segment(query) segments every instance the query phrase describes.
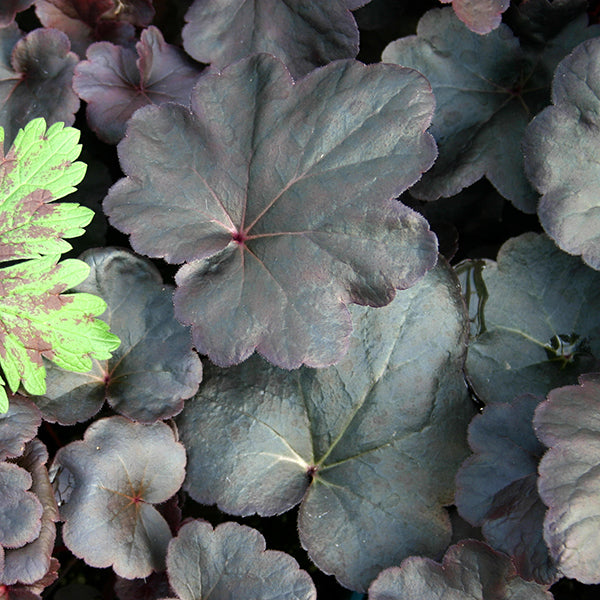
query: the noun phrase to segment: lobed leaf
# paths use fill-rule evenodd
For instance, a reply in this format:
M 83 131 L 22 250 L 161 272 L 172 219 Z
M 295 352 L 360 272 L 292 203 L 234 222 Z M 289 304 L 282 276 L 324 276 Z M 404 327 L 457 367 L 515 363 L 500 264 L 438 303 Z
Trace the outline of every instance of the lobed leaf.
M 165 501 L 178 491 L 184 479 L 186 458 L 183 446 L 176 440 L 172 429 L 160 422 L 150 425 L 135 423 L 120 417 L 110 417 L 93 422 L 87 429 L 83 441 L 72 442 L 58 451 L 52 467 L 56 474 L 56 485 L 60 491 L 70 486 L 70 494 L 61 494 L 60 516 L 65 522 L 63 528 L 63 541 L 73 553 L 95 567 L 112 567 L 118 575 L 128 578 L 145 577 L 154 571 L 164 569 L 167 547 L 171 534 L 168 524 L 154 506 Z
M 486 34 L 497 28 L 500 24 L 502 20 L 502 14 L 509 6 L 511 0 L 441 0 L 442 3 L 451 3 L 456 16 L 472 31 L 481 35 Z
M 458 286 L 449 268 L 441 263 L 414 287 L 399 293 L 387 308 L 352 307 L 355 328 L 349 353 L 339 364 L 324 370 L 301 369 L 291 372 L 281 370 L 255 357 L 230 370 L 211 368 L 196 397 L 188 401 L 177 422 L 189 459 L 185 488 L 199 503 L 216 503 L 225 512 L 246 515 L 256 512 L 264 516 L 282 513 L 301 501 L 298 523 L 301 542 L 317 566 L 351 589 L 364 590 L 379 571 L 414 553 L 436 556 L 450 541 L 450 523 L 443 505 L 452 503 L 454 474 L 466 453 L 465 432 L 473 410 L 461 377 L 468 326 Z
M 436 240 L 421 217 L 391 198 L 413 183 L 431 164 L 436 153 L 431 137 L 425 133 L 433 107 L 427 84 L 419 73 L 388 65 L 365 66 L 354 61 L 337 61 L 294 83 L 281 62 L 264 53 L 239 62 L 222 72 L 202 77 L 192 92 L 192 111 L 173 104 L 139 109 L 129 122 L 128 133 L 119 146 L 120 162 L 127 176 L 112 187 L 103 205 L 113 225 L 130 235 L 135 251 L 184 265 L 176 275 L 175 314 L 182 323 L 191 325 L 195 347 L 220 366 L 240 363 L 256 350 L 270 361 L 286 368 L 330 365 L 346 352 L 351 325 L 346 305 L 353 302 L 381 307 L 391 301 L 397 288 L 412 286 L 436 261 Z
M 21 396 L 11 396 L 10 403 L 7 412 L 0 413 L 0 460 L 4 460 L 7 458 L 14 458 L 22 455 L 25 449 L 25 444 L 35 436 L 41 423 L 42 418 L 39 410 L 31 400 Z

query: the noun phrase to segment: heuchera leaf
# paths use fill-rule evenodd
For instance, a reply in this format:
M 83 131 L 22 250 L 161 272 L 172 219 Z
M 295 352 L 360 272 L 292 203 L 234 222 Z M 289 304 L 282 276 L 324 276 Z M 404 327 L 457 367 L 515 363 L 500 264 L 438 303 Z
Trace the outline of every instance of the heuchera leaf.
M 180 49 L 165 42 L 161 33 L 156 27 L 150 27 L 141 33 L 141 39 L 136 45 L 136 51 L 106 42 L 93 43 L 87 50 L 87 61 L 80 62 L 75 69 L 73 88 L 81 98 L 88 103 L 86 110 L 88 124 L 102 140 L 108 143 L 117 143 L 124 135 L 127 121 L 138 108 L 150 104 L 158 105 L 170 101 L 185 105 L 189 104 L 191 90 L 201 71 L 200 66 L 193 63 Z
M 349 353 L 338 365 L 322 370 L 282 371 L 255 357 L 233 369 L 212 369 L 195 398 L 188 401 L 177 422 L 189 459 L 185 489 L 200 503 L 217 503 L 222 510 L 236 514 L 278 515 L 302 501 L 298 521 L 301 542 L 317 566 L 351 589 L 364 590 L 381 569 L 397 563 L 414 552 L 434 556 L 442 552 L 450 540 L 450 523 L 443 505 L 452 503 L 455 470 L 466 455 L 466 428 L 473 410 L 461 376 L 468 327 L 457 283 L 447 266 L 440 264 L 418 284 L 398 294 L 390 306 L 380 309 L 352 306 L 355 328 Z
M 408 558 L 399 566 L 387 569 L 378 576 L 369 589 L 368 600 L 544 600 L 552 600 L 552 594 L 539 584 L 525 581 L 518 576 L 514 566 L 508 557 L 493 550 L 485 544 L 472 540 L 466 540 L 448 548 L 441 565 L 430 559 L 416 556 Z
M 271 362 L 286 368 L 330 365 L 345 353 L 352 324 L 346 306 L 351 302 L 379 306 L 391 302 L 396 289 L 411 286 L 436 262 L 436 241 L 423 218 L 392 198 L 418 179 L 435 158 L 435 145 L 426 130 L 434 106 L 426 81 L 414 71 L 388 65 L 365 66 L 355 61 L 339 61 L 317 70 L 294 84 L 281 62 L 264 53 L 232 65 L 221 74 L 202 76 L 192 92 L 192 110 L 173 104 L 139 109 L 129 122 L 127 135 L 119 146 L 120 165 L 128 176 L 112 187 L 103 205 L 113 225 L 130 235 L 135 251 L 184 265 L 176 275 L 175 314 L 182 323 L 191 324 L 195 347 L 221 366 L 240 363 L 256 349 Z
M 153 505 L 163 502 L 178 491 L 184 479 L 186 459 L 184 447 L 175 440 L 173 430 L 161 422 L 147 425 L 131 422 L 122 417 L 111 417 L 95 421 L 87 430 L 82 441 L 72 442 L 57 452 L 52 468 L 56 473 L 56 484 L 59 490 L 67 483 L 73 489 L 68 497 L 62 496 L 61 517 L 64 521 L 63 538 L 66 545 L 73 553 L 95 567 L 112 567 L 118 575 L 128 578 L 147 577 L 152 571 L 164 569 L 167 547 L 171 534 L 168 524 Z
M 167 567 L 170 583 L 179 600 L 228 600 L 232 598 L 239 600 L 251 600 L 259 598 L 281 598 L 293 600 L 316 600 L 316 591 L 309 574 L 299 568 L 297 562 L 285 552 L 265 550 L 265 539 L 256 529 L 230 522 L 223 523 L 214 529 L 209 523 L 202 521 L 191 521 L 182 527 L 177 536 L 170 542 L 167 557 Z
M 472 31 L 479 34 L 486 34 L 495 29 L 500 25 L 502 18 L 502 14 L 509 6 L 511 0 L 439 0 L 443 3 L 451 3 L 457 17 Z
M 46 467 L 48 456 L 45 446 L 37 439 L 33 439 L 28 443 L 23 455 L 17 459 L 17 465 L 30 473 L 32 480 L 31 492 L 39 501 L 43 508 L 39 536 L 31 542 L 19 548 L 6 550 L 4 571 L 0 577 L 0 585 L 8 586 L 11 592 L 24 589 L 33 593 L 39 593 L 56 578 L 57 562 L 52 556 L 56 534 L 56 528 L 55 523 L 58 519 L 58 510 Z
M 14 20 L 17 12 L 20 12 L 27 9 L 33 4 L 34 0 L 4 0 L 0 6 L 0 28 L 9 26 Z
M 537 196 L 525 176 L 521 143 L 525 129 L 532 116 L 546 105 L 553 69 L 558 61 L 581 41 L 598 33 L 597 29 L 589 28 L 579 19 L 567 25 L 557 38 L 535 50 L 525 50 L 505 24 L 485 36 L 471 32 L 456 17 L 450 8 L 429 10 L 419 21 L 417 35 L 404 37 L 391 43 L 383 52 L 382 60 L 417 69 L 425 75 L 431 83 L 436 99 L 436 109 L 431 130 L 438 144 L 440 154 L 434 166 L 410 192 L 417 197 L 429 200 L 451 196 L 485 176 L 501 194 L 522 211 L 535 213 Z
M 510 403 L 499 403 L 486 407 L 483 413 L 475 417 L 469 427 L 469 443 L 474 454 L 463 463 L 457 474 L 455 503 L 461 516 L 473 525 L 480 526 L 487 542 L 495 549 L 506 553 L 511 557 L 521 577 L 528 580 L 534 579 L 540 583 L 549 584 L 557 580 L 559 575 L 550 558 L 543 537 L 543 521 L 546 509 L 537 492 L 537 466 L 545 448 L 537 439 L 533 430 L 532 416 L 541 398 L 534 396 L 523 396 Z
M 35 404 L 30 400 L 21 396 L 16 395 L 10 397 L 10 404 L 6 413 L 0 413 L 0 460 L 20 456 L 25 451 L 25 444 L 35 436 L 41 423 L 41 413 Z
M 539 405 L 534 418 L 534 425 L 537 436 L 549 449 L 543 457 L 539 467 L 539 491 L 542 499 L 548 507 L 544 524 L 544 537 L 560 571 L 567 577 L 574 578 L 588 584 L 600 584 L 600 541 L 597 535 L 597 524 L 600 517 L 600 500 L 598 496 L 600 453 L 600 375 L 582 375 L 579 385 L 568 386 L 552 390 L 548 395 L 548 400 Z
M 12 143 L 19 130 L 35 118 L 42 117 L 50 124 L 61 122 L 71 125 L 81 102 L 71 86 L 74 68 L 78 61 L 77 56 L 71 51 L 68 38 L 60 31 L 38 28 L 21 38 L 21 34 L 15 23 L 0 30 L 0 126 L 4 128 L 4 138 L 5 147 Z
M 123 342 L 108 360 L 96 360 L 91 372 L 83 374 L 65 372 L 57 368 L 48 367 L 47 388 L 46 396 L 34 398 L 46 420 L 57 420 L 62 424 L 70 424 L 87 419 L 97 412 L 106 398 L 113 408 L 131 419 L 147 423 L 171 417 L 181 411 L 185 399 L 194 395 L 202 378 L 202 366 L 198 355 L 193 351 L 189 331 L 174 318 L 172 300 L 172 287 L 164 285 L 158 271 L 150 262 L 127 251 L 113 248 L 87 250 L 81 257 L 91 268 L 89 277 L 73 290 L 101 296 L 107 302 L 107 309 L 102 318 Z
M 353 58 L 357 55 L 359 35 L 356 23 L 346 0 L 329 0 L 325 2 L 305 2 L 301 0 L 196 0 L 185 16 L 187 23 L 182 32 L 185 51 L 197 60 L 221 69 L 236 61 L 256 53 L 265 52 L 273 55 L 282 60 L 295 78 L 304 76 L 315 68 L 337 59 Z
M 467 361 L 467 376 L 476 393 L 483 403 L 510 402 L 516 397 L 528 393 L 544 397 L 551 388 L 575 382 L 579 374 L 600 369 L 600 274 L 586 266 L 580 259 L 561 252 L 545 235 L 527 233 L 507 241 L 498 252 L 497 263 L 490 261 L 481 272 L 487 297 L 482 308 L 485 327 L 470 343 Z
M 144 27 L 150 24 L 154 15 L 154 11 L 151 0 L 36 0 L 36 13 L 41 22 L 45 27 L 58 29 L 66 33 L 71 41 L 72 48 L 82 59 L 85 55 L 87 47 L 94 42 L 104 40 L 123 45 L 132 44 L 135 34 L 134 26 Z
M 528 126 L 523 142 L 526 172 L 534 186 L 542 195 L 538 208 L 539 219 L 544 228 L 562 249 L 572 254 L 581 255 L 584 261 L 595 269 L 600 269 L 600 220 L 597 215 L 600 204 L 598 189 L 600 182 L 600 166 L 597 161 L 600 150 L 600 137 L 597 130 L 600 125 L 600 39 L 596 38 L 583 43 L 558 65 L 554 78 L 552 92 L 553 106 L 546 108 Z

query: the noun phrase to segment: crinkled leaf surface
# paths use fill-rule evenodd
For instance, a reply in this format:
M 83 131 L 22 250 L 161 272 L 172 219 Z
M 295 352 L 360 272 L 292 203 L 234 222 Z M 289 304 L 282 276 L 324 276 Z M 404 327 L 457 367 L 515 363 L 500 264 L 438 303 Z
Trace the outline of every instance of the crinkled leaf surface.
M 141 27 L 149 25 L 154 15 L 154 11 L 151 0 L 36 0 L 36 14 L 45 27 L 58 29 L 66 33 L 71 41 L 72 48 L 82 59 L 85 55 L 87 47 L 92 43 L 104 40 L 123 45 L 132 45 L 135 33 L 134 25 Z
M 442 3 L 451 3 L 457 17 L 472 31 L 479 34 L 486 34 L 495 29 L 500 25 L 502 18 L 502 14 L 509 6 L 511 0 L 441 0 Z
M 558 66 L 554 79 L 552 93 L 553 106 L 547 108 L 534 119 L 527 129 L 523 142 L 526 172 L 536 189 L 543 195 L 537 209 L 543 227 L 562 249 L 572 254 L 581 255 L 584 261 L 595 269 L 600 269 L 600 200 L 598 193 L 600 182 L 600 165 L 597 160 L 600 150 L 600 136 L 597 131 L 600 124 L 600 39 L 596 38 L 582 44 Z
M 61 122 L 71 125 L 81 102 L 71 86 L 74 68 L 78 61 L 77 56 L 71 51 L 68 38 L 60 31 L 41 28 L 36 29 L 21 38 L 21 34 L 15 23 L 0 30 L 0 124 L 4 129 L 4 139 L 5 147 L 12 143 L 19 130 L 35 118 L 42 117 L 50 124 Z
M 535 213 L 537 196 L 525 176 L 520 140 L 531 117 L 546 104 L 553 69 L 557 55 L 559 60 L 581 41 L 599 32 L 579 20 L 570 23 L 556 40 L 534 51 L 525 51 L 505 24 L 485 36 L 470 32 L 449 8 L 429 10 L 419 21 L 417 35 L 406 37 L 391 43 L 384 51 L 382 60 L 417 69 L 429 79 L 436 97 L 436 109 L 431 130 L 438 144 L 440 154 L 434 166 L 411 191 L 415 196 L 429 200 L 453 195 L 485 175 L 499 192 L 522 211 Z
M 193 63 L 180 49 L 165 42 L 159 28 L 150 27 L 141 33 L 141 38 L 136 47 L 136 51 L 106 42 L 101 42 L 91 45 L 87 52 L 87 61 L 80 62 L 75 69 L 73 87 L 79 96 L 88 103 L 86 113 L 89 126 L 107 143 L 117 143 L 124 135 L 127 121 L 138 108 L 150 104 L 158 105 L 169 101 L 189 105 L 191 90 L 201 71 L 200 66 Z
M 121 165 L 128 177 L 112 187 L 103 205 L 113 225 L 129 234 L 135 251 L 179 263 L 187 261 L 176 276 L 175 313 L 180 322 L 191 325 L 195 347 L 222 367 L 244 361 L 255 349 L 274 364 L 288 368 L 330 365 L 345 353 L 352 324 L 346 305 L 351 302 L 379 306 L 390 303 L 396 289 L 411 286 L 436 262 L 436 242 L 424 219 L 392 198 L 419 178 L 435 158 L 435 144 L 426 130 L 434 105 L 427 83 L 419 73 L 389 65 L 363 65 L 355 61 L 337 61 L 294 83 L 280 61 L 263 53 L 233 65 L 220 74 L 202 76 L 192 93 L 192 110 L 173 104 L 139 109 L 130 120 L 126 136 L 119 146 Z
M 529 233 L 507 241 L 499 251 L 497 263 L 491 262 L 484 267 L 482 276 L 487 296 L 482 309 L 485 329 L 471 342 L 467 359 L 467 374 L 476 394 L 484 403 L 511 402 L 515 397 L 527 393 L 543 396 L 552 388 L 575 382 L 579 374 L 599 369 L 598 358 L 600 354 L 600 274 L 588 267 L 579 258 L 563 253 L 547 236 Z
M 12 463 L 2 462 L 0 466 L 0 544 L 5 548 L 17 548 L 23 546 L 39 536 L 41 525 L 42 507 L 38 499 L 29 490 L 32 483 L 31 475 L 27 471 Z
M 235 368 L 213 370 L 194 399 L 188 401 L 177 422 L 189 459 L 185 488 L 201 503 L 216 503 L 224 511 L 236 514 L 278 515 L 301 501 L 299 524 L 300 540 L 317 566 L 351 589 L 364 590 L 379 571 L 414 553 L 433 556 L 442 552 L 450 540 L 450 523 L 443 505 L 452 503 L 454 474 L 466 453 L 466 428 L 473 411 L 461 374 L 468 326 L 458 285 L 448 267 L 440 264 L 415 286 L 398 294 L 390 306 L 379 309 L 352 307 L 355 328 L 349 353 L 338 365 L 325 370 L 302 369 L 294 372 L 282 371 L 255 357 Z
M 73 553 L 95 567 L 112 566 L 118 575 L 128 578 L 145 577 L 153 571 L 164 569 L 167 546 L 171 536 L 169 525 L 153 505 L 163 502 L 177 492 L 184 480 L 186 459 L 184 447 L 176 441 L 172 429 L 161 422 L 145 425 L 129 421 L 122 417 L 110 417 L 96 421 L 87 429 L 83 441 L 72 442 L 58 451 L 53 464 L 53 470 L 58 472 L 56 484 L 60 491 L 68 484 L 71 488 L 70 495 L 64 496 L 60 511 L 64 523 L 63 538 L 66 545 Z
M 265 538 L 255 529 L 232 522 L 223 523 L 214 529 L 209 523 L 202 521 L 192 521 L 183 526 L 176 537 L 170 542 L 167 557 L 167 569 L 171 586 L 181 600 L 228 600 L 232 598 L 239 600 L 262 598 L 279 598 L 293 600 L 316 600 L 316 591 L 309 574 L 299 568 L 297 562 L 285 552 L 266 550 Z
M 41 423 L 41 413 L 35 404 L 30 400 L 21 396 L 16 395 L 10 397 L 10 402 L 7 413 L 0 413 L 0 460 L 20 456 L 25 451 L 25 444 L 35 436 Z
M 28 8 L 33 4 L 34 0 L 4 0 L 0 6 L 0 27 L 7 27 L 14 21 L 16 14 Z
M 6 550 L 4 570 L 0 578 L 0 584 L 14 586 L 18 589 L 24 587 L 34 593 L 40 593 L 42 589 L 56 578 L 57 561 L 51 558 L 53 552 L 56 535 L 56 528 L 55 523 L 58 519 L 58 509 L 46 467 L 48 456 L 45 446 L 37 439 L 33 439 L 27 445 L 24 453 L 17 461 L 17 465 L 31 474 L 32 484 L 30 491 L 36 497 L 43 507 L 39 536 L 31 542 L 19 548 Z
M 306 2 L 301 0 L 195 0 L 186 15 L 187 24 L 182 32 L 185 51 L 196 59 L 220 69 L 236 61 L 256 53 L 264 52 L 276 56 L 284 62 L 294 77 L 302 77 L 315 68 L 337 59 L 354 58 L 358 51 L 359 32 L 355 21 L 349 9 L 347 0 L 329 0 L 325 2 Z
M 534 421 L 535 431 L 541 441 L 549 447 L 539 466 L 539 492 L 548 509 L 544 525 L 544 536 L 554 559 L 562 574 L 589 584 L 600 583 L 600 541 L 597 534 L 600 516 L 599 479 L 598 475 L 600 460 L 600 375 L 583 375 L 579 385 L 568 386 L 552 390 L 545 401 L 536 410 Z
M 514 566 L 508 557 L 493 550 L 485 544 L 472 540 L 467 540 L 450 547 L 444 557 L 442 564 L 437 563 L 430 559 L 415 556 L 406 559 L 400 566 L 387 569 L 378 576 L 369 589 L 369 600 L 452 600 L 552 600 L 552 594 L 539 584 L 525 581 L 518 576 Z
M 88 250 L 81 258 L 91 267 L 90 276 L 73 291 L 99 295 L 107 302 L 107 309 L 102 318 L 123 342 L 108 360 L 96 360 L 91 372 L 83 374 L 67 373 L 57 368 L 48 367 L 47 388 L 46 396 L 34 399 L 46 418 L 65 424 L 85 420 L 97 412 L 106 399 L 115 410 L 134 420 L 148 423 L 168 418 L 181 411 L 185 399 L 195 394 L 202 377 L 202 366 L 198 355 L 193 351 L 189 331 L 174 318 L 172 300 L 173 287 L 164 285 L 158 271 L 150 262 L 127 251 L 114 248 Z
M 540 583 L 551 584 L 559 577 L 543 538 L 543 522 L 546 509 L 537 492 L 537 465 L 545 449 L 535 436 L 532 423 L 533 413 L 540 400 L 537 396 L 523 396 L 510 403 L 499 403 L 486 407 L 483 413 L 475 417 L 469 427 L 469 443 L 474 454 L 463 463 L 457 474 L 455 503 L 462 517 L 474 525 L 480 526 L 487 542 L 494 548 L 511 556 L 520 576 L 528 580 L 534 579 Z

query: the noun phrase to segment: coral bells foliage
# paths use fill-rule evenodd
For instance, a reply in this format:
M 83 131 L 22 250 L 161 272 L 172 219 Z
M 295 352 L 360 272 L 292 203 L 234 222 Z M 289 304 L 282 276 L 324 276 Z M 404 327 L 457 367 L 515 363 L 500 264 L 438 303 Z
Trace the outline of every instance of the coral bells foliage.
M 5 0 L 0 11 L 0 599 L 243 600 L 277 597 L 287 600 L 447 598 L 592 598 L 600 581 L 600 546 L 597 542 L 600 397 L 600 241 L 599 205 L 600 25 L 587 0 L 432 0 L 426 3 L 371 0 Z

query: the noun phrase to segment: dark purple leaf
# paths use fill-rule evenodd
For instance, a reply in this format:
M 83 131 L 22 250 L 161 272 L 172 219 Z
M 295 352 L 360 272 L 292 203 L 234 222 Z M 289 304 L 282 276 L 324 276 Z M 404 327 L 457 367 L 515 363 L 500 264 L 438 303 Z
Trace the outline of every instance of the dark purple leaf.
M 307 572 L 300 570 L 296 561 L 284 552 L 265 549 L 265 539 L 257 530 L 231 522 L 224 523 L 213 529 L 209 523 L 202 521 L 192 521 L 185 525 L 170 543 L 167 558 L 167 566 L 170 583 L 180 600 L 228 600 L 232 598 L 239 600 L 251 600 L 259 598 L 282 598 L 298 600 L 316 600 L 316 591 L 313 583 Z
M 51 558 L 54 548 L 56 533 L 55 523 L 58 519 L 58 511 L 53 491 L 45 464 L 48 458 L 48 453 L 44 445 L 38 439 L 33 439 L 28 443 L 24 454 L 16 460 L 17 464 L 31 474 L 33 483 L 31 487 L 31 493 L 35 494 L 43 508 L 40 535 L 33 541 L 20 548 L 5 551 L 4 573 L 0 579 L 0 584 L 30 589 L 34 593 L 38 593 L 55 578 L 55 573 L 58 566 L 57 562 Z
M 430 559 L 416 556 L 408 558 L 398 567 L 394 567 L 384 570 L 371 585 L 369 589 L 368 600 L 552 600 L 552 594 L 539 584 L 525 581 L 518 576 L 514 566 L 508 557 L 493 550 L 485 544 L 472 540 L 466 540 L 448 548 L 441 565 Z
M 439 156 L 434 166 L 411 190 L 411 195 L 428 200 L 451 196 L 485 176 L 503 196 L 524 212 L 535 213 L 538 196 L 525 176 L 521 142 L 526 126 L 534 114 L 547 104 L 552 72 L 556 63 L 581 41 L 598 34 L 598 28 L 588 28 L 581 19 L 567 24 L 557 37 L 535 50 L 521 48 L 518 40 L 505 24 L 483 37 L 468 30 L 448 8 L 430 10 L 420 19 L 416 35 L 404 37 L 391 43 L 383 52 L 382 60 L 417 69 L 429 79 L 436 98 L 436 110 L 431 131 L 439 146 Z
M 553 106 L 545 108 L 528 126 L 523 142 L 526 171 L 532 183 L 542 195 L 538 208 L 540 222 L 559 247 L 572 254 L 581 255 L 584 261 L 595 269 L 600 269 L 600 240 L 598 233 L 600 227 L 598 187 L 600 180 L 600 169 L 597 159 L 600 152 L 600 139 L 597 132 L 600 122 L 600 39 L 596 38 L 579 45 L 557 68 L 554 79 L 552 93 Z
M 588 584 L 600 584 L 600 541 L 597 524 L 600 517 L 600 499 L 598 495 L 598 476 L 600 460 L 600 374 L 581 376 L 580 384 L 551 390 L 546 401 L 539 405 L 534 418 L 535 431 L 540 440 L 549 447 L 539 466 L 539 491 L 542 499 L 548 507 L 544 524 L 544 536 L 551 554 L 562 574 Z
M 4 413 L 0 413 L 0 460 L 19 456 L 24 452 L 25 444 L 35 436 L 41 423 L 41 415 L 39 410 L 32 401 L 24 397 L 18 395 L 10 396 L 8 412 Z
M 443 3 L 451 3 L 457 17 L 472 31 L 479 34 L 486 34 L 497 28 L 500 24 L 502 20 L 502 14 L 509 6 L 511 0 L 439 0 Z
M 464 462 L 457 474 L 455 503 L 462 517 L 474 525 L 480 526 L 487 542 L 494 548 L 511 556 L 520 576 L 528 580 L 534 579 L 540 583 L 549 584 L 560 578 L 553 564 L 543 538 L 543 521 L 546 509 L 537 492 L 537 465 L 545 449 L 535 436 L 532 423 L 533 413 L 541 398 L 533 396 L 523 396 L 514 400 L 511 404 L 501 403 L 486 407 L 483 413 L 474 418 L 469 428 L 469 443 L 474 454 Z
M 60 507 L 61 517 L 64 521 L 63 538 L 66 545 L 73 553 L 95 567 L 112 567 L 118 575 L 128 578 L 146 577 L 153 571 L 164 569 L 167 545 L 171 537 L 169 526 L 153 505 L 164 501 L 177 492 L 184 479 L 186 458 L 183 446 L 175 440 L 173 431 L 162 422 L 147 425 L 131 422 L 121 417 L 112 417 L 96 421 L 88 428 L 83 441 L 72 442 L 58 451 L 53 464 L 58 490 L 63 489 L 66 481 L 73 488 Z
M 74 121 L 74 114 L 78 110 L 80 102 L 71 85 L 74 68 L 78 61 L 77 56 L 71 51 L 68 38 L 60 31 L 39 28 L 22 37 L 15 23 L 0 30 L 0 124 L 5 130 L 4 147 L 8 148 L 13 141 L 18 131 L 34 118 L 44 117 L 48 126 L 59 121 L 71 126 Z
M 392 198 L 410 185 L 430 166 L 436 153 L 432 138 L 425 132 L 433 106 L 426 81 L 416 72 L 389 65 L 365 66 L 354 61 L 339 61 L 316 71 L 294 84 L 281 62 L 263 53 L 231 66 L 222 73 L 201 77 L 192 94 L 192 111 L 174 104 L 139 109 L 129 122 L 127 137 L 119 144 L 120 163 L 128 176 L 113 187 L 103 205 L 113 225 L 130 235 L 135 251 L 176 263 L 187 262 L 176 275 L 175 314 L 182 323 L 191 324 L 195 347 L 221 366 L 243 362 L 255 349 L 270 361 L 286 368 L 328 365 L 340 359 L 347 347 L 352 326 L 346 305 L 352 302 L 382 307 L 393 299 L 396 289 L 412 286 L 436 261 L 436 240 L 421 217 Z
M 358 51 L 359 33 L 347 0 L 329 0 L 325 2 L 307 2 L 299 0 L 195 0 L 186 15 L 187 24 L 182 32 L 185 51 L 198 61 L 211 64 L 219 70 L 230 64 L 253 54 L 263 52 L 271 54 L 282 60 L 295 78 L 304 76 L 315 68 L 337 59 L 354 58 Z
M 33 4 L 34 0 L 4 0 L 0 6 L 0 28 L 9 26 L 14 20 L 17 13 L 27 9 Z
M 58 29 L 66 33 L 71 41 L 72 48 L 82 59 L 85 55 L 87 47 L 94 42 L 105 40 L 122 45 L 132 45 L 134 40 L 135 32 L 134 26 L 144 27 L 150 24 L 154 15 L 152 0 L 36 0 L 36 14 L 44 26 Z
M 514 398 L 527 393 L 542 396 L 555 387 L 575 382 L 579 374 L 600 369 L 600 274 L 584 264 L 580 259 L 561 252 L 545 235 L 527 233 L 507 241 L 499 251 L 497 262 L 487 261 L 481 273 L 481 331 L 470 343 L 466 366 L 468 378 L 480 400 L 485 403 L 512 402 Z
M 159 573 L 152 573 L 150 576 L 143 579 L 136 579 L 130 580 L 121 578 L 117 578 L 114 588 L 117 596 L 120 600 L 158 600 L 169 596 L 172 592 L 167 577 L 167 573 L 163 571 Z
M 148 423 L 171 417 L 181 411 L 185 399 L 194 395 L 202 378 L 202 366 L 198 355 L 193 351 L 189 330 L 180 324 L 173 315 L 172 287 L 164 285 L 158 271 L 151 262 L 124 250 L 105 248 L 87 251 L 81 257 L 91 268 L 89 277 L 73 291 L 96 294 L 104 299 L 108 308 L 102 317 L 115 335 L 122 339 L 121 344 L 109 360 L 95 361 L 91 372 L 80 374 L 67 373 L 59 368 L 47 365 L 46 395 L 34 398 L 46 420 L 57 420 L 62 424 L 70 424 L 87 419 L 98 411 L 105 398 L 115 410 L 133 420 Z
M 79 96 L 88 103 L 86 115 L 89 125 L 104 142 L 117 143 L 124 135 L 127 121 L 138 108 L 150 104 L 158 105 L 170 101 L 188 106 L 191 90 L 201 71 L 180 49 L 165 42 L 160 31 L 155 27 L 150 27 L 142 32 L 140 41 L 136 46 L 136 51 L 106 42 L 101 42 L 91 45 L 87 52 L 88 61 L 83 61 L 76 66 L 73 87 Z
M 31 474 L 13 463 L 3 462 L 0 465 L 0 544 L 5 548 L 19 548 L 32 541 L 38 537 L 41 527 L 41 518 L 43 509 L 41 504 L 34 494 L 28 491 L 32 484 Z
M 217 503 L 222 510 L 235 514 L 277 515 L 301 502 L 298 522 L 301 542 L 317 566 L 351 589 L 364 590 L 380 570 L 416 552 L 437 557 L 450 542 L 450 522 L 443 505 L 452 503 L 455 472 L 466 454 L 466 428 L 473 411 L 461 376 L 468 326 L 457 282 L 448 267 L 442 263 L 412 288 L 398 293 L 395 300 L 386 308 L 352 307 L 355 329 L 348 354 L 338 365 L 320 370 L 283 371 L 255 357 L 232 369 L 213 368 L 194 399 L 188 401 L 177 422 L 189 459 L 185 489 L 200 503 Z

